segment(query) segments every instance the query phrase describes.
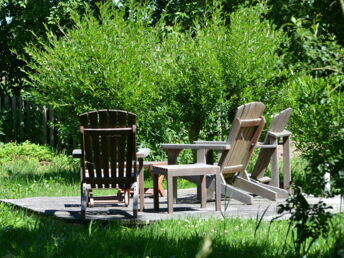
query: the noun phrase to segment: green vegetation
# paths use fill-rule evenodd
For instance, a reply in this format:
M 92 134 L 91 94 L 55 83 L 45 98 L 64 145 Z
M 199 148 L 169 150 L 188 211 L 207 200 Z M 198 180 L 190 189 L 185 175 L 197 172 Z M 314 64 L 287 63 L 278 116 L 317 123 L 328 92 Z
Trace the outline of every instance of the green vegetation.
M 222 140 L 227 135 L 236 106 L 251 101 L 263 101 L 267 106 L 265 117 L 269 120 L 273 114 L 287 107 L 292 107 L 294 111 L 291 117 L 290 126 L 296 146 L 305 160 L 307 173 L 305 177 L 310 183 L 304 190 L 316 194 L 322 194 L 324 173 L 329 172 L 332 176 L 334 193 L 340 192 L 343 188 L 339 175 L 344 165 L 343 132 L 344 125 L 342 88 L 344 76 L 343 65 L 343 0 L 306 1 L 278 0 L 197 1 L 193 0 L 173 1 L 160 0 L 148 1 L 143 5 L 138 1 L 114 1 L 97 6 L 98 0 L 45 1 L 40 6 L 21 0 L 10 1 L 4 0 L 0 10 L 0 42 L 4 47 L 0 55 L 8 64 L 1 71 L 1 86 L 4 92 L 17 92 L 34 102 L 52 106 L 61 115 L 56 123 L 61 138 L 65 140 L 72 133 L 75 142 L 79 142 L 77 114 L 94 109 L 110 108 L 130 110 L 138 115 L 138 142 L 152 150 L 151 158 L 157 160 L 165 159 L 165 154 L 159 146 L 164 142 L 189 142 L 197 139 L 210 140 Z M 12 112 L 0 114 L 0 129 L 4 127 L 3 118 Z M 192 160 L 190 152 L 184 152 L 181 160 Z M 35 36 L 26 29 L 29 23 L 34 32 Z
M 87 224 L 78 224 L 58 221 L 45 217 L 41 217 L 0 204 L 0 215 L 2 219 L 0 223 L 0 256 L 34 257 L 61 256 L 77 257 L 81 256 L 94 257 L 157 257 L 194 257 L 199 251 L 206 240 L 211 241 L 211 253 L 209 257 L 230 257 L 234 256 L 247 257 L 298 257 L 290 246 L 290 238 L 287 238 L 287 244 L 285 248 L 281 248 L 286 241 L 287 221 L 274 222 L 271 226 L 264 221 L 261 225 L 255 239 L 253 235 L 256 224 L 255 220 L 224 219 L 226 220 L 208 220 L 194 219 L 161 221 L 155 224 L 138 227 L 127 227 L 114 223 L 98 223 L 94 221 Z M 339 241 L 343 235 L 343 224 L 339 224 L 340 219 L 336 218 L 333 222 L 336 226 L 334 231 L 330 231 L 328 239 L 320 238 L 317 243 L 311 250 L 308 257 L 334 257 L 339 254 L 340 247 L 343 248 L 343 243 Z M 337 249 L 335 249 L 336 235 L 338 240 Z
M 0 58 L 5 65 L 0 68 L 0 94 L 19 94 L 37 104 L 51 105 L 59 115 L 57 123 L 60 138 L 70 134 L 78 141 L 78 114 L 95 109 L 124 109 L 138 114 L 138 143 L 151 149 L 151 159 L 161 160 L 166 158 L 160 144 L 166 142 L 191 142 L 198 139 L 211 140 L 222 140 L 226 137 L 237 106 L 250 101 L 263 101 L 267 107 L 266 118 L 287 107 L 293 108 L 289 129 L 300 155 L 292 160 L 293 182 L 306 192 L 321 195 L 324 189 L 323 174 L 328 171 L 331 175 L 333 193 L 343 195 L 344 140 L 343 55 L 344 32 L 343 28 L 344 0 L 274 0 L 199 1 L 191 0 L 175 1 L 157 0 L 141 5 L 140 1 L 113 1 L 97 6 L 97 0 L 50 1 L 0 0 Z M 256 257 L 297 257 L 308 252 L 308 257 L 342 257 L 344 250 L 344 219 L 338 216 L 329 220 L 324 206 L 309 207 L 304 203 L 301 194 L 296 196 L 280 209 L 294 213 L 291 220 L 271 223 L 226 219 L 222 221 L 185 220 L 165 221 L 152 225 L 132 228 L 110 223 L 71 224 L 40 217 L 0 203 L 0 256 L 40 257 L 53 256 L 148 256 L 205 257 L 208 252 L 213 257 L 231 256 Z M 18 198 L 38 196 L 64 196 L 79 195 L 79 161 L 45 147 L 26 142 L 0 144 L 0 198 Z M 10 109 L 4 110 L 0 104 L 0 134 L 4 134 L 7 118 L 13 115 Z M 183 151 L 180 158 L 182 162 L 192 162 L 192 151 Z M 153 187 L 150 176 L 146 175 L 146 187 Z M 181 187 L 191 187 L 190 183 L 180 180 Z M 37 122 L 32 121 L 33 128 Z

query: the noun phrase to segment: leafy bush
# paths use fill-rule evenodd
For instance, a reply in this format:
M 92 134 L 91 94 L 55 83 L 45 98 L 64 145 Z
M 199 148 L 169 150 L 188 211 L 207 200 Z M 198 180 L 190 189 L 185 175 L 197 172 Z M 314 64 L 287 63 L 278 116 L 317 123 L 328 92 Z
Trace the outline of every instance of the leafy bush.
M 302 194 L 301 188 L 295 186 L 293 196 L 287 199 L 286 204 L 280 204 L 278 207 L 278 212 L 279 214 L 287 212 L 292 216 L 289 219 L 289 223 L 287 233 L 287 238 L 291 229 L 295 251 L 298 256 L 307 256 L 310 249 L 317 239 L 321 236 L 327 237 L 330 227 L 330 223 L 333 216 L 330 212 L 325 210 L 331 209 L 332 207 L 321 201 L 313 205 L 310 205 Z
M 63 154 L 58 154 L 52 150 L 47 146 L 43 146 L 31 143 L 27 141 L 20 144 L 14 142 L 3 144 L 2 142 L 0 145 L 0 162 L 1 170 L 12 171 L 17 171 L 20 175 L 20 171 L 28 171 L 33 172 L 36 170 L 40 170 L 44 171 L 51 170 L 57 171 L 64 170 L 74 170 L 78 164 L 77 160 L 74 160 L 70 157 Z
M 194 21 L 194 26 L 186 31 L 177 24 L 173 26 L 166 25 L 162 19 L 154 25 L 150 24 L 152 17 L 152 10 L 147 6 L 125 6 L 115 9 L 109 5 L 102 5 L 99 10 L 99 19 L 94 17 L 90 10 L 85 17 L 74 16 L 75 28 L 64 32 L 64 37 L 60 39 L 49 33 L 49 42 L 36 46 L 32 45 L 26 49 L 33 61 L 28 63 L 29 84 L 35 89 L 34 96 L 38 101 L 49 104 L 64 114 L 60 123 L 61 131 L 72 131 L 77 135 L 77 114 L 94 109 L 102 109 L 106 108 L 123 109 L 137 113 L 139 120 L 139 141 L 152 149 L 156 158 L 164 155 L 158 149 L 161 142 L 181 142 L 197 140 L 201 136 L 207 138 L 222 135 L 222 131 L 227 132 L 231 118 L 227 114 L 233 114 L 238 104 L 253 100 L 260 100 L 271 103 L 278 97 L 275 78 L 280 75 L 280 63 L 276 52 L 284 38 L 282 32 L 275 32 L 271 24 L 260 20 L 260 14 L 265 11 L 263 5 L 253 9 L 242 8 L 232 15 L 231 24 L 227 25 L 220 8 L 215 8 L 206 21 Z
M 321 194 L 324 188 L 324 175 L 327 171 L 331 174 L 334 185 L 333 186 L 335 192 L 343 188 L 339 180 L 339 172 L 344 168 L 344 104 L 341 87 L 343 76 L 339 75 L 330 76 L 326 78 L 314 78 L 309 75 L 299 75 L 292 81 L 287 89 L 289 93 L 285 96 L 294 110 L 291 122 L 291 126 L 297 146 L 301 151 L 303 156 L 308 162 L 306 169 L 307 184 L 303 185 L 304 190 L 312 193 Z
M 45 146 L 40 146 L 26 141 L 25 143 L 19 144 L 13 142 L 5 144 L 1 143 L 0 148 L 0 165 L 6 162 L 12 161 L 16 161 L 20 159 L 28 158 L 32 158 L 37 160 L 41 162 L 49 162 L 53 160 L 54 158 L 54 154 L 55 154 L 49 147 Z

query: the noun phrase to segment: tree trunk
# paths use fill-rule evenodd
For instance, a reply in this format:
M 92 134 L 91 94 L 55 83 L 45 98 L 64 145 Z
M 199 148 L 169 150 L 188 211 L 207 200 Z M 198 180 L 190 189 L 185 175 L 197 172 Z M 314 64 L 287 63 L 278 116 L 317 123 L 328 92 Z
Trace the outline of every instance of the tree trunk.
M 341 6 L 343 17 L 344 15 L 344 0 L 339 0 Z
M 189 128 L 188 129 L 189 139 L 190 143 L 192 143 L 197 140 L 199 139 L 200 130 L 202 129 L 203 125 L 203 119 L 200 118 L 199 120 L 193 122 Z M 196 160 L 197 154 L 195 150 L 193 150 L 193 161 L 196 162 Z

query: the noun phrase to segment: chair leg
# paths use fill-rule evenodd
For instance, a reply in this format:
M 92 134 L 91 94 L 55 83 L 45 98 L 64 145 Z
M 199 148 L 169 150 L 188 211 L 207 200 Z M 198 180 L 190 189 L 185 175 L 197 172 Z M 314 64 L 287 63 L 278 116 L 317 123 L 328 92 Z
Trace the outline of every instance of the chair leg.
M 173 201 L 174 197 L 173 192 L 174 186 L 173 181 L 173 177 L 169 172 L 167 175 L 167 181 L 168 187 L 167 191 L 168 191 L 167 197 L 168 207 L 168 213 L 171 214 L 173 213 Z
M 201 208 L 206 208 L 206 203 L 207 199 L 206 192 L 206 177 L 207 176 L 204 175 L 200 176 L 201 194 Z
M 220 211 L 221 209 L 221 195 L 220 178 L 219 173 L 217 173 L 215 177 L 215 209 L 216 211 Z
M 139 185 L 139 189 L 140 207 L 140 211 L 142 212 L 144 208 L 144 174 L 143 159 L 139 159 L 139 165 L 140 169 L 138 179 Z
M 154 210 L 159 210 L 159 201 L 158 184 L 158 180 L 159 176 L 158 174 L 154 174 L 153 179 L 153 187 L 154 203 Z
M 88 201 L 88 197 L 89 185 L 85 183 L 83 183 L 81 189 L 81 219 L 85 219 L 86 217 L 86 209 Z
M 138 200 L 139 190 L 137 186 L 137 185 L 136 181 L 133 185 L 134 194 L 133 195 L 133 217 L 136 218 L 137 218 L 138 208 Z M 143 206 L 141 205 L 140 205 L 141 207 Z
M 128 207 L 129 205 L 130 191 L 130 189 L 125 189 L 124 192 L 124 201 L 125 207 Z

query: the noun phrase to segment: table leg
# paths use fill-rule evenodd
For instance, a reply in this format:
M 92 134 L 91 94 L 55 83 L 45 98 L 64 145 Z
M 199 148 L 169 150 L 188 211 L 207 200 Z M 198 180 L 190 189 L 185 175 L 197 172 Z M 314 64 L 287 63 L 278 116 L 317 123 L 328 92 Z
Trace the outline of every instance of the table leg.
M 206 177 L 207 176 L 203 175 L 201 176 L 200 177 L 201 193 L 201 208 L 206 208 L 207 195 L 206 190 Z
M 168 209 L 168 213 L 171 214 L 173 213 L 173 177 L 170 172 L 169 174 L 168 172 L 167 177 L 167 199 Z
M 215 207 L 216 211 L 220 211 L 221 209 L 221 189 L 220 180 L 220 176 L 219 172 L 217 172 L 215 178 Z
M 173 177 L 172 181 L 173 179 L 173 203 L 177 203 L 177 177 Z
M 159 175 L 155 174 L 154 173 L 153 180 L 154 185 L 153 187 L 154 203 L 154 210 L 159 210 L 159 201 L 158 184 L 158 179 Z
M 143 159 L 140 158 L 138 161 L 139 161 L 139 169 L 140 167 L 139 176 L 139 188 L 140 204 L 140 211 L 142 212 L 144 208 L 144 174 Z

